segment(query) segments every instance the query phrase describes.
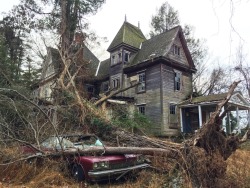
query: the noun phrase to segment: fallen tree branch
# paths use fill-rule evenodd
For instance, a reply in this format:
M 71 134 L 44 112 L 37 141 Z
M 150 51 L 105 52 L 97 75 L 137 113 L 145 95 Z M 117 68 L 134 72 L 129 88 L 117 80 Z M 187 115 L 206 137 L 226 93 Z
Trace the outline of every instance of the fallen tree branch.
M 111 93 L 107 96 L 105 96 L 100 99 L 94 103 L 96 106 L 109 99 L 115 95 L 125 91 L 131 88 L 138 86 L 138 85 L 142 83 L 138 82 L 134 84 L 132 84 L 129 86 L 125 88 L 121 89 L 118 90 Z

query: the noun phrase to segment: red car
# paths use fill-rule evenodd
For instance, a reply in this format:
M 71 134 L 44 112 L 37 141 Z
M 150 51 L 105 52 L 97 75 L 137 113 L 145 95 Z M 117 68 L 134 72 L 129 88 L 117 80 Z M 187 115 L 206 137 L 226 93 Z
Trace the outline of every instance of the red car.
M 150 165 L 146 163 L 143 155 L 128 154 L 122 155 L 107 155 L 103 154 L 98 156 L 78 156 L 80 155 L 70 156 L 67 160 L 69 163 L 69 167 L 71 171 L 74 178 L 79 181 L 87 180 L 88 181 L 96 181 L 119 178 L 131 171 L 146 168 L 150 166 Z M 54 136 L 50 137 L 41 143 L 40 149 L 44 151 L 60 150 L 61 146 L 65 150 L 73 148 L 77 148 L 82 149 L 92 147 L 104 147 L 102 143 L 99 138 L 94 135 L 64 135 L 56 137 Z M 34 149 L 29 146 L 23 147 L 23 152 L 32 154 L 37 153 Z M 60 146 L 59 140 L 62 144 Z

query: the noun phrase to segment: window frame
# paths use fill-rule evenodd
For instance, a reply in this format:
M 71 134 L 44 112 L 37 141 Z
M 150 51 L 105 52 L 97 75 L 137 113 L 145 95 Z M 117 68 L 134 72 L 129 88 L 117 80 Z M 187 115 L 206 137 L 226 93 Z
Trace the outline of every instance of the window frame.
M 180 49 L 181 49 L 178 45 L 174 44 L 173 47 L 173 54 L 179 56 L 180 56 Z
M 105 92 L 109 91 L 109 86 L 110 88 L 109 83 L 109 81 L 106 81 L 102 83 L 102 91 Z
M 137 87 L 137 93 L 147 92 L 146 91 L 146 71 L 144 71 L 136 73 L 138 74 L 138 82 L 140 83 Z
M 144 115 L 145 115 L 146 111 L 146 105 L 144 104 L 141 104 L 137 105 L 138 112 Z
M 176 103 L 169 103 L 169 114 L 172 115 L 176 115 L 177 114 L 176 107 L 177 107 Z
M 110 85 L 111 89 L 120 89 L 121 87 L 121 80 L 122 78 L 120 74 L 112 76 L 111 75 L 110 81 Z
M 182 81 L 182 72 L 178 71 L 174 71 L 174 90 L 177 91 L 181 91 L 182 87 L 182 83 L 181 85 Z
M 126 64 L 129 60 L 130 58 L 130 53 L 126 51 L 124 53 L 124 61 Z

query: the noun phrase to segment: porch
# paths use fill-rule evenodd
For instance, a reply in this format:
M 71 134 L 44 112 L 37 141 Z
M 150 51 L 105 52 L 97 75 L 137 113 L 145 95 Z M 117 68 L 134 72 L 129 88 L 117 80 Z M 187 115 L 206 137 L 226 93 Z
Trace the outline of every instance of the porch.
M 201 128 L 204 123 L 208 121 L 211 115 L 215 110 L 217 105 L 221 100 L 226 98 L 227 92 L 222 94 L 218 94 L 193 98 L 192 101 L 185 101 L 179 105 L 180 115 L 180 120 L 181 132 L 186 133 L 194 133 L 197 129 Z M 234 130 L 239 130 L 245 126 L 250 126 L 250 105 L 248 101 L 244 98 L 240 92 L 235 92 L 229 101 L 226 106 L 224 106 L 221 113 L 226 110 L 227 114 L 223 119 L 221 126 L 227 133 L 227 134 L 231 134 Z M 241 121 L 244 120 L 245 122 Z

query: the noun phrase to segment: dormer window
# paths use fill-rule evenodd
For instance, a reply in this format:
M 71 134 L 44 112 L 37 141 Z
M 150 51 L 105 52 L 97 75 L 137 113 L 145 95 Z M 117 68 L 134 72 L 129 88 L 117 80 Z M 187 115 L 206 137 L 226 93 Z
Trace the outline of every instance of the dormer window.
M 115 55 L 112 55 L 111 60 L 111 65 L 112 65 L 116 64 L 115 59 Z
M 129 60 L 129 54 L 130 53 L 126 52 L 124 54 L 124 62 L 128 62 Z
M 174 55 L 176 55 L 180 56 L 180 47 L 176 45 L 173 46 L 173 51 Z

